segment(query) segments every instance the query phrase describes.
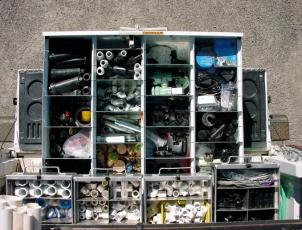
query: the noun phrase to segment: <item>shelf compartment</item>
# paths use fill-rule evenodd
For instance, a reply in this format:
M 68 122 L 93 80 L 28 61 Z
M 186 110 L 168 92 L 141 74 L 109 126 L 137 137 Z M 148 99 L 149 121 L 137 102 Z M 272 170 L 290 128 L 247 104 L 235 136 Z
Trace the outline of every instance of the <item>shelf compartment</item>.
M 142 143 L 128 144 L 123 143 L 121 144 L 98 144 L 96 152 L 96 162 L 97 168 L 105 168 L 109 170 L 114 174 L 126 174 L 141 173 L 141 153 Z
M 64 160 L 60 159 L 43 159 L 43 165 L 48 166 L 54 166 L 59 167 L 61 172 L 66 173 L 72 173 L 85 174 L 89 174 L 91 166 L 91 159 L 79 159 L 72 158 Z M 68 165 L 67 163 L 68 160 Z
M 224 114 L 224 113 L 205 112 L 203 113 L 196 113 L 196 138 L 197 142 L 218 142 L 223 141 L 232 142 L 236 142 L 238 138 L 238 132 L 237 134 L 238 126 L 238 113 L 228 113 Z
M 141 111 L 141 81 L 126 80 L 128 81 L 119 81 L 121 80 L 116 81 L 110 80 L 112 81 L 105 81 L 97 82 L 97 111 L 128 112 L 137 112 Z
M 235 190 L 217 190 L 216 199 L 216 210 L 218 211 L 219 209 L 226 210 L 243 210 L 247 209 L 248 205 L 248 191 L 246 190 L 239 190 L 233 189 Z
M 161 126 L 165 127 L 169 126 L 173 127 L 173 126 L 177 127 L 188 126 L 190 125 L 190 99 L 186 97 L 167 97 L 161 96 L 157 97 L 153 97 L 147 98 L 146 103 L 146 126 Z

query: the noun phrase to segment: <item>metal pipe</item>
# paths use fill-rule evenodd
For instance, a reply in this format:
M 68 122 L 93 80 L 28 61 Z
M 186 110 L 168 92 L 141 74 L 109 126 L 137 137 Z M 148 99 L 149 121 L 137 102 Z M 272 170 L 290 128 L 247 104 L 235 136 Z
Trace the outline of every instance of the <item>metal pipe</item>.
M 79 88 L 80 88 L 83 80 L 83 77 L 79 76 L 76 77 L 68 79 L 55 83 L 51 83 L 49 87 L 49 93 L 52 94 L 63 94 L 69 92 L 70 92 Z
M 114 122 L 115 124 L 128 129 L 129 130 L 131 130 L 135 132 L 141 132 L 141 128 L 138 126 L 134 125 L 130 123 L 119 120 L 117 120 Z
M 109 127 L 115 130 L 122 132 L 132 134 L 130 133 L 134 133 L 134 132 L 124 127 L 121 127 L 120 125 L 107 121 L 106 122 L 105 120 L 104 125 Z
M 67 79 L 72 77 L 79 76 L 84 73 L 84 69 L 78 68 L 69 68 L 67 69 L 51 69 L 50 74 L 50 78 L 53 82 L 55 81 L 59 81 Z

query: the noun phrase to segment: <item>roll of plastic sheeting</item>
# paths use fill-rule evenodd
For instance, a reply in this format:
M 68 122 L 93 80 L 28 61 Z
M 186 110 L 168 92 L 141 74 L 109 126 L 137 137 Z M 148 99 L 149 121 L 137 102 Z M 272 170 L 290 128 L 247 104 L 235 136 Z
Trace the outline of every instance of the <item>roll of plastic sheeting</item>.
M 34 228 L 34 217 L 30 214 L 24 214 L 23 217 L 23 230 L 33 230 Z
M 28 213 L 32 215 L 33 217 L 33 226 L 32 230 L 40 230 L 41 228 L 41 208 L 40 206 L 36 206 L 32 205 L 33 206 L 28 207 Z

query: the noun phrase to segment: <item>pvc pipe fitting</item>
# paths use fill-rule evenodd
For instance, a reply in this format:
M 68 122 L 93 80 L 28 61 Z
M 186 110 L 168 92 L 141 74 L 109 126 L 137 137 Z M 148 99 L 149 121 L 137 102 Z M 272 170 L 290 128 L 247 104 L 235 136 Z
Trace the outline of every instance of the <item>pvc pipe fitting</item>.
M 84 212 L 79 214 L 79 219 L 81 220 L 85 220 L 86 218 L 86 216 Z
M 186 209 L 190 211 L 194 210 L 194 208 L 196 208 L 194 205 L 190 204 L 186 204 L 185 206 L 185 210 Z
M 133 190 L 131 196 L 132 194 L 132 198 L 135 199 L 139 199 L 140 196 L 139 191 L 135 190 Z
M 19 197 L 22 198 L 24 198 L 28 196 L 29 192 L 27 188 L 21 187 L 16 187 L 15 190 L 14 194 Z
M 181 196 L 185 196 L 184 197 L 189 195 L 189 192 L 186 190 L 181 190 L 179 191 Z
M 127 51 L 125 50 L 121 50 L 118 55 L 118 56 L 122 57 L 126 57 L 127 55 Z
M 134 74 L 133 79 L 136 80 L 141 80 L 141 73 L 136 71 Z
M 68 181 L 58 181 L 57 184 L 58 185 L 62 188 L 65 189 L 69 189 L 71 187 L 71 183 Z
M 97 188 L 97 184 L 93 183 L 89 183 L 84 186 L 89 190 L 96 189 Z
M 153 198 L 157 197 L 159 191 L 155 189 L 151 189 L 153 190 L 150 192 L 150 197 Z
M 166 198 L 167 194 L 167 192 L 165 191 L 158 191 L 157 197 L 158 196 L 160 198 Z
M 106 212 L 102 213 L 98 213 L 98 217 L 101 219 L 108 219 L 109 216 L 108 213 L 104 213 Z
M 38 198 L 36 201 L 37 204 L 43 208 L 47 207 L 47 205 L 48 205 L 46 200 L 43 198 Z
M 91 220 L 93 217 L 93 210 L 91 208 L 87 208 L 89 209 L 86 209 L 85 214 L 87 220 Z
M 172 184 L 172 187 L 175 189 L 179 189 L 180 188 L 180 184 L 182 184 L 178 181 L 174 181 Z
M 94 212 L 98 213 L 102 213 L 103 212 L 103 208 L 99 206 L 95 207 L 94 208 Z
M 140 213 L 139 210 L 136 209 L 135 211 L 127 213 L 126 219 L 129 221 L 139 221 L 140 217 Z
M 113 53 L 111 51 L 107 51 L 106 54 L 106 59 L 108 60 L 112 60 L 114 57 Z
M 169 196 L 169 197 L 173 195 L 173 188 L 169 186 L 166 187 L 167 196 Z
M 189 183 L 185 181 L 184 181 L 180 183 L 180 188 L 184 190 L 187 190 L 189 187 Z
M 79 204 L 80 205 L 85 205 L 85 202 L 84 201 L 80 201 Z
M 123 211 L 118 212 L 115 217 L 115 218 L 117 222 L 121 222 L 127 215 L 127 214 L 126 210 L 121 210 Z
M 29 188 L 29 193 L 31 197 L 39 198 L 40 197 L 44 194 L 43 193 L 42 189 L 38 188 L 31 188 L 30 190 Z
M 99 219 L 98 214 L 99 213 L 93 212 L 93 219 L 96 221 Z
M 98 190 L 94 189 L 92 190 L 91 190 L 90 195 L 92 198 L 96 198 L 100 195 L 99 194 Z
M 173 197 L 177 198 L 178 196 L 179 198 L 179 194 L 180 195 L 178 190 L 174 190 L 173 193 Z
M 134 70 L 135 72 L 139 72 L 140 73 L 142 69 L 142 67 L 139 63 L 135 63 L 134 66 Z
M 58 191 L 58 195 L 65 199 L 69 199 L 71 196 L 71 190 L 69 189 L 59 189 Z
M 48 185 L 44 191 L 44 194 L 47 196 L 54 196 L 56 195 L 58 191 L 56 186 L 52 185 Z
M 89 189 L 85 186 L 84 186 L 80 189 L 80 193 L 81 193 L 86 196 L 86 195 L 89 191 Z
M 15 186 L 19 187 L 23 187 L 27 185 L 28 183 L 28 181 L 24 180 L 16 180 L 15 182 Z
M 99 61 L 104 59 L 105 57 L 104 53 L 102 51 L 98 51 L 96 54 L 97 58 L 98 61 L 99 59 Z
M 86 206 L 82 205 L 80 206 L 79 207 L 79 211 L 80 213 L 84 213 L 86 210 Z
M 98 189 L 96 190 L 100 193 L 103 193 L 101 192 L 105 190 L 105 189 L 103 185 L 101 184 L 99 184 L 96 189 Z
M 131 181 L 131 185 L 132 184 L 134 188 L 138 188 L 140 186 L 140 182 L 138 181 Z
M 106 205 L 106 201 L 102 200 L 99 200 L 99 205 L 103 206 Z
M 43 184 L 39 181 L 38 180 L 34 180 L 29 182 L 29 186 L 32 188 L 41 188 Z
M 92 202 L 91 200 L 91 205 L 94 206 L 98 206 L 98 200 L 93 200 Z
M 108 190 L 103 190 L 101 194 L 103 198 L 108 199 L 109 199 L 109 194 Z
M 86 197 L 90 197 L 91 195 L 91 191 L 89 189 L 86 194 Z
M 109 65 L 109 64 L 108 60 L 102 59 L 104 60 L 100 60 L 100 66 L 104 68 L 104 69 L 108 67 Z
M 104 68 L 100 66 L 101 67 L 97 67 L 96 71 L 97 75 L 102 76 L 106 73 L 105 72 Z
M 201 203 L 196 201 L 196 202 L 193 203 L 194 207 L 197 209 L 201 209 Z

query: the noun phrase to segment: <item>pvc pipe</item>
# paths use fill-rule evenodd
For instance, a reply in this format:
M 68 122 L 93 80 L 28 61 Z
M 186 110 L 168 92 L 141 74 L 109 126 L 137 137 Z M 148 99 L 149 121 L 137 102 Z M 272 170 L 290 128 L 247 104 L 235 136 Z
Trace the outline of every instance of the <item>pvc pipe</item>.
M 109 206 L 108 205 L 104 205 L 103 208 L 103 212 L 108 212 L 109 210 Z
M 103 52 L 102 51 L 98 51 L 96 54 L 97 58 L 98 61 L 99 59 L 99 61 L 105 58 L 105 56 Z
M 44 190 L 44 194 L 47 196 L 51 196 L 51 197 L 56 195 L 58 192 L 57 187 L 53 185 L 46 185 L 46 189 Z
M 47 180 L 49 181 L 45 182 L 45 184 L 52 185 L 56 185 L 56 181 L 52 180 Z
M 125 50 L 121 50 L 118 55 L 118 56 L 122 57 L 126 57 L 127 55 L 127 51 Z
M 27 213 L 28 214 L 24 214 L 23 217 L 23 230 L 32 230 L 34 227 L 34 218 L 31 214 Z
M 79 219 L 81 220 L 85 220 L 86 218 L 86 216 L 84 212 L 79 214 Z
M 18 210 L 18 209 L 14 211 L 13 212 L 13 230 L 22 230 L 23 228 L 23 221 L 24 213 L 26 216 L 27 211 L 23 209 Z
M 133 76 L 133 79 L 136 80 L 141 80 L 141 73 L 139 72 L 135 72 Z
M 118 212 L 115 217 L 115 218 L 117 222 L 121 222 L 127 215 L 127 214 L 126 210 L 121 210 L 123 211 Z
M 139 199 L 140 196 L 139 191 L 135 190 L 133 190 L 131 194 L 133 199 Z
M 102 200 L 99 200 L 99 205 L 103 206 L 106 205 L 106 201 Z
M 30 181 L 29 184 L 30 187 L 33 188 L 41 188 L 42 187 L 42 183 L 40 181 L 36 180 L 32 181 Z
M 153 198 L 157 197 L 159 191 L 154 189 L 153 189 L 150 194 L 150 197 Z
M 98 213 L 102 213 L 103 212 L 103 208 L 100 206 L 96 206 L 98 207 L 94 207 L 94 212 Z
M 102 213 L 99 213 L 98 216 L 99 218 L 104 219 L 108 219 L 109 217 L 108 213 L 104 213 L 106 212 Z
M 156 195 L 160 198 L 166 198 L 167 194 L 167 192 L 165 191 L 158 191 L 158 195 Z
M 33 225 L 34 225 L 32 229 L 33 230 L 40 230 L 41 228 L 41 207 L 37 206 L 35 207 L 33 206 L 28 208 L 28 213 L 32 215 L 34 220 L 33 221 Z
M 5 230 L 10 230 L 12 229 L 13 221 L 13 209 L 10 207 L 6 206 L 6 207 L 3 208 L 5 209 L 1 209 L 0 212 L 0 218 L 1 228 Z
M 87 189 L 88 188 L 89 190 L 96 189 L 97 188 L 97 184 L 95 183 L 90 183 L 85 185 Z
M 65 199 L 69 199 L 71 196 L 71 190 L 69 189 L 59 189 L 58 191 L 58 195 Z
M 28 181 L 24 180 L 16 180 L 15 182 L 15 186 L 22 187 L 26 186 L 28 183 Z
M 29 193 L 31 197 L 40 198 L 43 194 L 43 192 L 41 188 L 31 188 L 30 190 L 29 188 Z
M 108 60 L 112 60 L 114 57 L 113 53 L 111 51 L 107 51 L 106 54 L 106 59 Z
M 86 196 L 86 195 L 89 191 L 89 189 L 85 186 L 84 186 L 80 189 L 80 193 L 81 193 Z
M 86 210 L 86 206 L 82 205 L 80 206 L 79 207 L 79 211 L 80 213 L 84 213 Z
M 134 71 L 140 73 L 142 69 L 141 65 L 139 63 L 135 63 L 134 67 Z
M 92 202 L 91 200 L 91 205 L 94 206 L 98 206 L 98 200 L 93 200 Z
M 102 76 L 106 73 L 105 72 L 104 68 L 100 66 L 101 67 L 97 67 L 96 71 L 97 75 Z
M 181 190 L 179 191 L 182 196 L 188 196 L 189 194 L 190 193 L 186 190 Z
M 109 65 L 109 64 L 108 60 L 103 59 L 103 60 L 100 61 L 100 66 L 104 68 L 104 69 L 108 67 Z
M 100 195 L 99 194 L 98 190 L 94 189 L 92 190 L 91 190 L 90 195 L 92 198 L 96 198 Z
M 21 187 L 16 187 L 15 190 L 14 194 L 19 197 L 24 198 L 28 196 L 29 192 L 27 188 Z
M 58 181 L 57 184 L 58 185 L 62 188 L 64 189 L 68 189 L 72 186 L 71 185 L 70 181 L 65 181 L 67 180 L 63 181 Z
M 132 184 L 134 188 L 138 188 L 140 186 L 140 182 L 138 181 L 131 181 L 131 185 Z
M 173 197 L 177 198 L 178 196 L 179 198 L 179 191 L 178 190 L 174 190 L 173 193 Z

